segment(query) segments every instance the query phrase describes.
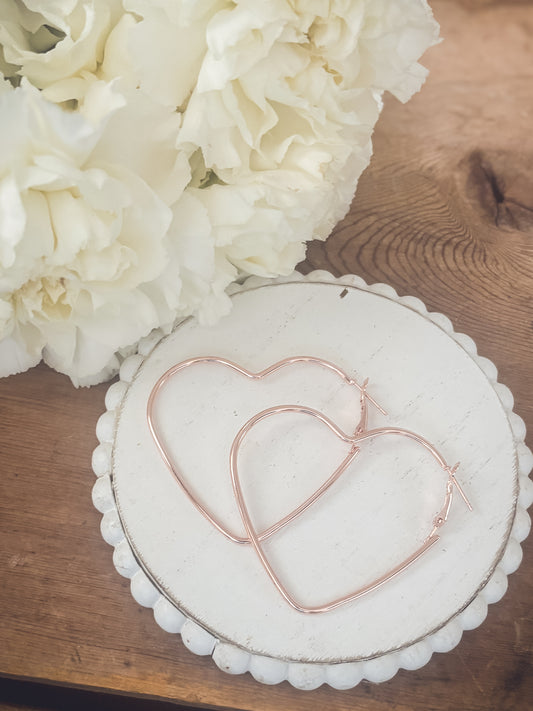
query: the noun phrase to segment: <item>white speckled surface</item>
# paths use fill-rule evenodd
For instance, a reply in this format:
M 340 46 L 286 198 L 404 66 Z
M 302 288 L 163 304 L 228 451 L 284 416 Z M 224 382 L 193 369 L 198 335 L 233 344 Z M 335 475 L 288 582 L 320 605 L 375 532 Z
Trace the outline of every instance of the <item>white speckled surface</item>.
M 312 689 L 324 682 L 345 689 L 365 678 L 381 682 L 403 667 L 414 670 L 428 661 L 433 651 L 447 651 L 458 643 L 463 630 L 477 626 L 485 617 L 487 603 L 498 601 L 506 590 L 506 576 L 520 564 L 520 541 L 528 534 L 530 522 L 525 509 L 533 499 L 529 473 L 533 457 L 523 443 L 523 421 L 513 413 L 511 391 L 495 382 L 497 371 L 489 360 L 476 356 L 472 339 L 453 332 L 446 316 L 427 313 L 418 298 L 399 298 L 386 284 L 368 288 L 358 277 L 335 278 L 317 272 L 305 278 L 298 275 L 273 283 L 251 278 L 235 296 L 233 314 L 207 330 L 189 319 L 155 347 L 154 338 L 123 364 L 120 382 L 111 387 L 96 431 L 101 442 L 92 460 L 98 478 L 92 498 L 103 515 L 102 534 L 115 547 L 114 561 L 119 573 L 132 578 L 132 594 L 139 603 L 153 608 L 157 622 L 170 632 L 181 632 L 184 643 L 197 654 L 212 654 L 216 663 L 231 674 L 248 671 L 265 684 L 287 679 L 298 688 Z M 223 538 L 196 512 L 168 473 L 151 440 L 145 421 L 146 398 L 158 377 L 170 366 L 188 357 L 217 354 L 257 371 L 289 355 L 313 355 L 331 360 L 361 380 L 370 376 L 369 392 L 389 411 L 387 418 L 371 411 L 371 426 L 391 424 L 416 430 L 436 444 L 449 462 L 462 461 L 458 476 L 475 508 L 471 514 L 457 496 L 439 542 L 414 565 L 378 591 L 331 612 L 311 616 L 292 611 L 275 590 L 248 545 L 239 547 Z M 446 477 L 413 444 L 383 440 L 371 442 L 337 484 L 304 516 L 265 545 L 286 583 L 312 605 L 366 583 L 413 551 L 429 531 L 432 518 L 441 504 Z M 252 414 L 265 406 L 298 402 L 320 408 L 348 430 L 358 419 L 358 407 L 348 388 L 317 369 L 301 365 L 269 382 L 253 383 L 215 366 L 179 374 L 157 404 L 160 426 L 182 468 L 207 504 L 237 530 L 242 530 L 229 485 L 227 453 L 236 430 Z M 317 423 L 302 423 L 301 416 L 288 423 L 279 419 L 257 431 L 243 449 L 241 467 L 253 516 L 259 527 L 276 519 L 329 474 L 343 450 Z

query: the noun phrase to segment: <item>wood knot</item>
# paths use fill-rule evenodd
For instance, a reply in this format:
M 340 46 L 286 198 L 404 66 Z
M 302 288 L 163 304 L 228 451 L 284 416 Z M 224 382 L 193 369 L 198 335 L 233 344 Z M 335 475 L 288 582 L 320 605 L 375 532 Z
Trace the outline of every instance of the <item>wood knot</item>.
M 500 151 L 491 152 L 476 150 L 467 157 L 467 191 L 471 199 L 480 205 L 488 219 L 499 228 L 508 228 L 528 232 L 533 231 L 533 173 L 530 167 L 532 163 L 531 156 L 521 156 Z

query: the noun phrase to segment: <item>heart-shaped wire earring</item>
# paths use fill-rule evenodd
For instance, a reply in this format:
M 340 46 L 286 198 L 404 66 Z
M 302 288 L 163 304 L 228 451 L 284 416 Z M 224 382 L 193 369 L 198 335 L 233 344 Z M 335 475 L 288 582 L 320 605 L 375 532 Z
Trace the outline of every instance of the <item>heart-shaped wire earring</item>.
M 380 587 L 411 565 L 439 539 L 438 531 L 447 520 L 452 501 L 455 486 L 471 511 L 471 506 L 455 475 L 458 465 L 450 467 L 435 447 L 419 434 L 402 428 L 390 427 L 368 429 L 368 401 L 383 414 L 387 414 L 367 392 L 368 379 L 361 386 L 335 364 L 320 358 L 309 356 L 298 356 L 286 358 L 257 373 L 252 372 L 226 359 L 214 356 L 206 356 L 186 360 L 172 367 L 161 376 L 150 393 L 147 405 L 147 418 L 150 431 L 164 462 L 174 478 L 195 508 L 221 533 L 231 541 L 242 544 L 251 544 L 271 580 L 286 601 L 299 612 L 310 613 L 326 612 L 356 599 Z M 305 606 L 295 600 L 278 577 L 264 550 L 262 543 L 303 513 L 327 491 L 347 469 L 360 451 L 360 443 L 366 440 L 389 435 L 401 436 L 415 441 L 429 452 L 447 475 L 446 492 L 443 506 L 433 521 L 433 528 L 421 545 L 407 558 L 378 578 L 358 589 L 320 606 Z M 185 369 L 201 363 L 206 364 L 217 363 L 233 370 L 250 379 L 260 380 L 289 365 L 300 363 L 313 363 L 335 373 L 346 383 L 359 391 L 361 412 L 359 421 L 352 435 L 346 434 L 330 419 L 318 410 L 300 405 L 278 405 L 259 412 L 245 423 L 234 438 L 230 452 L 230 475 L 235 499 L 247 536 L 239 536 L 228 530 L 196 496 L 172 458 L 158 431 L 154 416 L 154 406 L 160 391 L 173 376 Z M 320 487 L 291 512 L 262 532 L 256 531 L 250 516 L 242 490 L 238 468 L 238 454 L 245 438 L 252 428 L 266 418 L 286 412 L 304 414 L 316 418 L 324 424 L 341 440 L 351 445 L 349 453 Z
M 262 380 L 283 368 L 296 364 L 314 364 L 337 375 L 348 385 L 358 390 L 361 412 L 359 421 L 354 429 L 354 434 L 366 431 L 369 402 L 386 416 L 385 410 L 367 393 L 367 381 L 361 385 L 335 364 L 321 358 L 309 356 L 292 356 L 279 361 L 259 372 L 252 372 L 224 358 L 213 356 L 203 356 L 185 360 L 168 369 L 158 380 L 151 391 L 147 404 L 147 419 L 150 432 L 157 448 L 168 470 L 192 504 L 210 524 L 229 540 L 241 544 L 247 544 L 251 542 L 248 536 L 241 536 L 230 531 L 195 494 L 183 473 L 173 459 L 169 449 L 160 435 L 155 416 L 155 405 L 161 391 L 169 381 L 179 373 L 191 367 L 201 364 L 217 364 L 228 368 L 251 380 Z M 359 452 L 359 448 L 354 444 L 347 455 L 322 485 L 292 511 L 263 531 L 256 534 L 258 541 L 264 541 L 294 520 L 304 512 L 328 490 L 350 465 Z
M 238 432 L 232 444 L 230 455 L 230 470 L 235 499 L 248 537 L 262 565 L 273 583 L 284 599 L 296 610 L 303 613 L 321 613 L 329 611 L 361 597 L 382 586 L 410 566 L 439 540 L 438 531 L 447 520 L 452 501 L 454 488 L 456 487 L 470 511 L 472 507 L 455 475 L 458 465 L 450 467 L 436 448 L 420 435 L 409 430 L 395 427 L 384 427 L 368 430 L 360 426 L 353 435 L 346 434 L 332 421 L 322 413 L 312 408 L 292 405 L 282 405 L 265 409 L 248 420 Z M 388 435 L 404 437 L 415 441 L 428 451 L 447 475 L 447 479 L 444 503 L 441 509 L 434 519 L 432 529 L 424 541 L 412 554 L 385 573 L 367 584 L 338 598 L 319 606 L 306 606 L 296 600 L 281 581 L 268 557 L 252 522 L 242 489 L 238 467 L 238 453 L 249 431 L 263 420 L 284 413 L 293 413 L 304 414 L 315 418 L 324 424 L 341 440 L 356 447 L 363 441 Z

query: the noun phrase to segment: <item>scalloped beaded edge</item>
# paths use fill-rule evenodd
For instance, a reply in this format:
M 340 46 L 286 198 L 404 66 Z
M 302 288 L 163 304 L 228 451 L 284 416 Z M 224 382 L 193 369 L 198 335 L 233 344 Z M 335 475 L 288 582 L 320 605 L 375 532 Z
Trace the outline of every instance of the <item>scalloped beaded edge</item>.
M 490 360 L 478 355 L 474 341 L 468 336 L 454 331 L 451 321 L 442 314 L 428 311 L 422 301 L 412 296 L 400 297 L 391 286 L 379 283 L 369 286 L 361 277 L 350 275 L 337 278 L 328 272 L 319 270 L 305 276 L 298 273 L 272 280 L 251 276 L 242 285 L 234 284 L 227 290 L 230 295 L 268 285 L 303 282 L 324 283 L 355 287 L 393 300 L 427 317 L 455 340 L 474 359 L 494 388 L 508 416 L 517 448 L 519 492 L 514 522 L 504 554 L 487 583 L 468 606 L 439 630 L 408 647 L 373 659 L 337 664 L 310 664 L 285 661 L 253 654 L 215 637 L 181 612 L 157 589 L 140 567 L 125 536 L 115 504 L 111 483 L 111 458 L 117 412 L 130 383 L 143 360 L 153 349 L 164 334 L 158 330 L 139 342 L 137 354 L 126 357 L 120 369 L 120 380 L 109 387 L 105 398 L 106 412 L 101 415 L 96 425 L 96 434 L 100 443 L 93 452 L 92 466 L 97 479 L 92 492 L 93 505 L 102 513 L 101 532 L 105 541 L 114 547 L 113 562 L 118 573 L 129 579 L 132 597 L 142 606 L 152 608 L 155 620 L 161 628 L 170 633 L 180 633 L 184 646 L 197 655 L 211 655 L 220 669 L 231 674 L 250 673 L 259 682 L 272 685 L 287 680 L 297 689 L 312 690 L 325 683 L 336 689 L 350 689 L 365 679 L 372 682 L 383 682 L 393 677 L 400 668 L 414 670 L 423 667 L 435 652 L 448 652 L 458 644 L 464 631 L 478 627 L 486 618 L 488 605 L 500 601 L 507 589 L 507 576 L 516 571 L 522 560 L 521 542 L 527 537 L 532 524 L 526 509 L 533 503 L 533 483 L 528 475 L 533 467 L 533 454 L 525 444 L 526 427 L 523 420 L 513 412 L 514 401 L 511 391 L 497 381 L 497 368 Z

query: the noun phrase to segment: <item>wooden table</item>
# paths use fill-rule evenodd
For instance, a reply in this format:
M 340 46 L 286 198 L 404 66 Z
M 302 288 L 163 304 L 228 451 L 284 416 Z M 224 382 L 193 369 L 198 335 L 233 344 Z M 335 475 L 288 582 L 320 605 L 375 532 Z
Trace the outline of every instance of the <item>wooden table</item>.
M 194 656 L 183 647 L 179 638 L 163 632 L 129 594 L 128 583 L 114 572 L 110 551 L 99 535 L 99 514 L 92 508 L 90 496 L 94 478 L 90 466 L 96 420 L 104 408 L 105 385 L 76 391 L 67 379 L 41 366 L 27 373 L 0 381 L 1 599 L 0 708 L 68 708 L 69 691 L 47 694 L 38 686 L 39 701 L 29 699 L 31 686 L 7 678 L 161 699 L 203 707 L 263 711 L 278 709 L 363 709 L 367 711 L 529 709 L 533 701 L 533 538 L 524 543 L 524 562 L 510 580 L 509 591 L 480 628 L 466 634 L 458 647 L 447 655 L 436 654 L 428 665 L 416 672 L 403 672 L 382 686 L 365 683 L 346 693 L 323 687 L 313 692 L 299 692 L 286 683 L 270 689 L 247 676 L 233 677 L 221 673 L 211 660 Z M 533 433 L 533 3 L 529 1 L 436 0 L 433 4 L 445 41 L 425 57 L 432 74 L 422 92 L 405 107 L 389 98 L 376 133 L 374 162 L 361 181 L 352 210 L 326 243 L 311 243 L 302 271 L 324 267 L 337 275 L 354 272 L 371 282 L 387 281 L 402 294 L 415 294 L 431 309 L 447 313 L 457 329 L 474 337 L 480 352 L 499 365 L 500 379 L 515 393 L 516 409 Z M 125 702 L 105 696 L 93 708 L 159 709 L 155 702 Z

